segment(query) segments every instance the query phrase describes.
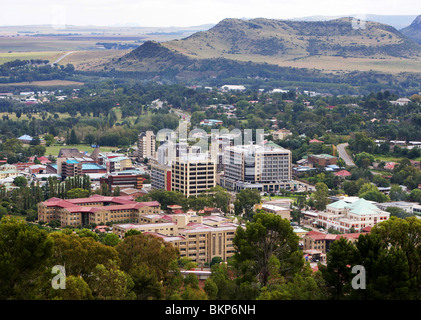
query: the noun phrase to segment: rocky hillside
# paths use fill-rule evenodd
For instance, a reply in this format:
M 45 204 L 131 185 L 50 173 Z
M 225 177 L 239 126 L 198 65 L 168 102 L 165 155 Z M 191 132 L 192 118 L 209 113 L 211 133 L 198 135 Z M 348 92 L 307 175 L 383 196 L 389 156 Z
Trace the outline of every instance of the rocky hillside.
M 250 20 L 226 19 L 207 31 L 196 33 L 185 39 L 172 41 L 164 43 L 166 47 L 192 57 L 199 58 L 210 58 L 221 57 L 238 60 L 249 61 L 274 61 L 278 58 L 301 58 L 313 55 L 351 57 L 401 57 L 405 58 L 419 56 L 421 52 L 421 46 L 408 39 L 393 27 L 380 23 L 367 21 L 364 25 L 355 23 L 354 18 L 343 18 L 329 21 L 300 21 L 257 19 Z
M 411 25 L 401 30 L 401 32 L 409 38 L 418 43 L 421 44 L 421 15 L 420 15 L 413 21 Z

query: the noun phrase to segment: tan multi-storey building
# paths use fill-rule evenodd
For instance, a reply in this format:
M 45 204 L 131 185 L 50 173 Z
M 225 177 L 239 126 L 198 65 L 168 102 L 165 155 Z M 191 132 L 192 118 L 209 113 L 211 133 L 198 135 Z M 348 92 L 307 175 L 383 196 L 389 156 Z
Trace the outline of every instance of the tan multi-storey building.
M 171 172 L 171 191 L 178 191 L 182 193 L 187 197 L 192 196 L 196 196 L 208 189 L 216 186 L 216 164 L 214 160 L 209 157 L 207 153 L 203 153 L 199 154 L 190 154 L 186 156 L 176 158 L 172 163 Z
M 77 226 L 95 223 L 97 224 L 109 222 L 115 222 L 129 220 L 136 222 L 144 215 L 149 214 L 156 214 L 160 213 L 160 205 L 157 201 L 145 202 L 138 202 L 134 201 L 133 197 L 129 196 L 108 197 L 99 195 L 94 195 L 88 198 L 69 199 L 65 200 L 57 198 L 52 198 L 38 204 L 38 220 L 46 222 L 56 220 L 60 221 L 62 226 Z
M 140 160 L 146 158 L 150 159 L 151 158 L 155 158 L 155 153 L 156 137 L 153 131 L 145 131 L 147 132 L 142 132 L 138 137 L 138 159 Z
M 121 224 L 113 226 L 113 232 L 121 238 L 124 238 L 124 234 L 131 229 L 139 230 L 143 233 L 157 236 L 170 243 L 175 247 L 179 249 L 180 257 L 185 257 L 201 265 L 211 261 L 215 257 L 220 257 L 225 261 L 234 255 L 235 251 L 233 241 L 236 230 L 238 226 L 225 217 L 217 215 L 205 216 L 201 216 L 185 214 L 175 214 L 171 215 L 147 215 L 143 217 L 142 221 L 147 223 L 139 224 Z

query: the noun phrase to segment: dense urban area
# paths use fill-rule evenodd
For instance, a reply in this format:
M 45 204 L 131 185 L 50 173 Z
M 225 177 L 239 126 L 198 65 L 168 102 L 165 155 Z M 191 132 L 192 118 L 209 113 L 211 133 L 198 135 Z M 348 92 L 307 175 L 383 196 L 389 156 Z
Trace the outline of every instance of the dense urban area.
M 418 240 L 421 235 L 421 133 L 421 93 L 399 95 L 388 89 L 357 95 L 320 93 L 305 88 L 260 87 L 227 83 L 221 86 L 166 84 L 153 81 L 133 84 L 114 82 L 109 79 L 96 84 L 47 90 L 21 90 L 19 86 L 0 94 L 0 217 L 0 299 L 127 300 L 250 300 L 421 299 L 421 257 Z M 52 287 L 52 268 L 65 265 L 65 291 Z M 364 291 L 354 287 L 353 280 L 357 275 L 352 266 L 364 266 Z M 2 72 L 16 72 L 18 61 L 2 67 Z M 69 65 L 54 71 L 58 73 L 73 72 L 73 66 Z

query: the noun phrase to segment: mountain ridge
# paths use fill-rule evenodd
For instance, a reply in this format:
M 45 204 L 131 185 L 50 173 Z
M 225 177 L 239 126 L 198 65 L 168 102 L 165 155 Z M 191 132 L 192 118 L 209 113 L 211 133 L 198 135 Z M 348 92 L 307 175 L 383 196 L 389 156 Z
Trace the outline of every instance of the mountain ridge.
M 148 41 L 116 61 L 107 65 L 107 70 L 113 70 L 114 74 L 141 77 L 149 79 L 175 81 L 194 81 L 214 83 L 224 80 L 234 83 L 245 81 L 297 81 L 304 83 L 324 83 L 328 86 L 352 84 L 354 86 L 364 85 L 378 87 L 392 85 L 406 91 L 399 82 L 411 79 L 404 85 L 408 88 L 419 84 L 421 75 L 415 71 L 421 69 L 421 46 L 408 38 L 393 27 L 375 22 L 368 22 L 364 25 L 353 25 L 354 18 L 341 18 L 333 21 L 317 22 L 309 22 L 278 20 L 260 18 L 250 20 L 226 18 L 206 31 L 197 32 L 183 39 L 161 42 Z
M 419 44 L 421 44 L 421 14 L 414 19 L 414 21 L 409 26 L 401 30 L 401 32 L 409 38 L 410 38 L 415 41 Z
M 206 58 L 223 57 L 237 59 L 239 54 L 256 56 L 273 56 L 280 55 L 295 58 L 313 55 L 359 57 L 388 56 L 410 57 L 421 55 L 421 46 L 415 43 L 391 26 L 375 22 L 367 21 L 362 25 L 355 24 L 355 20 L 351 17 L 325 21 L 301 21 L 279 20 L 259 18 L 250 20 L 232 19 L 224 19 L 207 31 L 198 32 L 184 39 L 165 42 L 163 45 L 186 55 L 199 58 Z

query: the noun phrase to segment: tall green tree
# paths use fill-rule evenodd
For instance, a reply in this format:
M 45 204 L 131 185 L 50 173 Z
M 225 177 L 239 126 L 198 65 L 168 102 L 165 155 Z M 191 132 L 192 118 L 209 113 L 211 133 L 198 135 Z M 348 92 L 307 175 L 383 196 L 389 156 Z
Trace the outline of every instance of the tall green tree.
M 39 274 L 46 267 L 48 259 L 52 256 L 54 243 L 45 231 L 29 225 L 22 219 L 10 216 L 6 216 L 1 219 L 0 226 L 0 299 L 18 299 L 31 298 L 30 293 L 33 289 L 32 285 Z
M 318 210 L 325 210 L 328 202 L 329 190 L 326 184 L 321 182 L 320 182 L 315 185 L 316 191 L 314 192 L 314 196 L 315 208 Z
M 232 259 L 232 264 L 239 274 L 243 281 L 253 282 L 257 282 L 264 286 L 268 283 L 270 272 L 270 259 L 273 255 L 279 262 L 279 271 L 282 276 L 291 275 L 303 267 L 303 257 L 299 250 L 298 241 L 298 237 L 294 232 L 288 220 L 274 214 L 268 213 L 256 213 L 253 217 L 253 221 L 247 223 L 245 229 L 238 227 L 233 241 L 236 252 Z
M 243 212 L 246 217 L 251 217 L 253 214 L 254 210 L 254 206 L 255 204 L 259 204 L 261 200 L 261 198 L 260 194 L 258 190 L 247 189 L 243 189 L 238 193 L 236 195 L 236 199 L 234 203 L 235 211 L 236 214 L 239 215 L 243 214 Z
M 345 238 L 341 238 L 333 242 L 330 247 L 330 250 L 327 254 L 327 262 L 326 266 L 320 265 L 319 269 L 322 273 L 323 277 L 330 292 L 331 297 L 334 299 L 344 299 L 351 289 L 351 281 L 354 275 L 352 273 L 352 266 L 355 264 L 357 252 L 356 248 L 350 241 Z

